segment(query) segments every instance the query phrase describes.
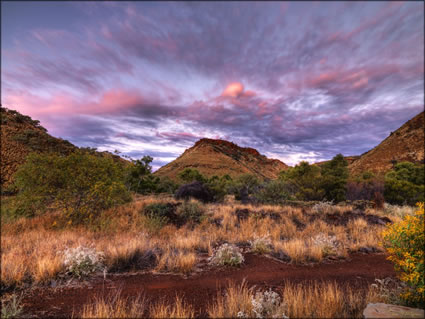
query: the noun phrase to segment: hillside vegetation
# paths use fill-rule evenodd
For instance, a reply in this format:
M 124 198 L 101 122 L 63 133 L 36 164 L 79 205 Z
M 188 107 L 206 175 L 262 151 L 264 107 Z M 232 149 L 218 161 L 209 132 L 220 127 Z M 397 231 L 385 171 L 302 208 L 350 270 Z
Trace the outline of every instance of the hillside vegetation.
M 262 179 L 276 179 L 280 171 L 285 170 L 289 167 L 279 160 L 273 159 L 269 159 L 252 148 L 245 148 L 224 140 L 217 140 L 204 138 L 196 142 L 194 146 L 188 149 L 179 157 L 175 160 L 159 169 L 154 175 L 162 177 L 166 176 L 175 181 L 178 179 L 178 173 L 186 168 L 192 168 L 196 169 L 202 174 L 207 177 L 228 175 L 233 178 L 246 174 L 250 174 Z

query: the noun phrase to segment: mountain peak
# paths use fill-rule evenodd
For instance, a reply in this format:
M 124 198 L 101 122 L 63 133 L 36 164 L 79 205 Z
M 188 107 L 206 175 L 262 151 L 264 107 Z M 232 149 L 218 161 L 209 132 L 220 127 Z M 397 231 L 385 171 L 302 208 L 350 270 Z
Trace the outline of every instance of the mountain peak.
M 193 168 L 198 169 L 200 173 L 208 177 L 215 175 L 221 176 L 227 174 L 234 178 L 243 174 L 251 174 L 263 179 L 272 179 L 276 178 L 281 170 L 285 170 L 289 167 L 278 159 L 270 159 L 265 156 L 260 154 L 256 149 L 248 147 L 241 147 L 232 142 L 220 139 L 201 138 L 193 146 L 185 150 L 182 155 L 172 162 L 160 168 L 156 173 L 159 176 L 167 176 L 173 179 L 177 179 L 178 173 L 186 168 Z

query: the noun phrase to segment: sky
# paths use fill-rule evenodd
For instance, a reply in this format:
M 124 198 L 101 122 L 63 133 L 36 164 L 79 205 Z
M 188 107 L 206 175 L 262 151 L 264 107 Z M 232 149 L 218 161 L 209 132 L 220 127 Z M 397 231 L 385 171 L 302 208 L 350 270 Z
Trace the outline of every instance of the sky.
M 1 102 L 4 107 L 16 110 L 37 120 L 54 136 L 64 138 L 79 146 L 111 151 L 117 150 L 134 159 L 149 155 L 154 158 L 153 169 L 158 168 L 173 160 L 200 138 L 217 138 L 232 141 L 241 146 L 255 148 L 268 157 L 280 159 L 287 164 L 294 165 L 303 160 L 314 162 L 330 159 L 337 154 L 359 155 L 374 147 L 405 122 L 424 109 L 424 2 L 121 2 L 15 2 L 1 1 Z

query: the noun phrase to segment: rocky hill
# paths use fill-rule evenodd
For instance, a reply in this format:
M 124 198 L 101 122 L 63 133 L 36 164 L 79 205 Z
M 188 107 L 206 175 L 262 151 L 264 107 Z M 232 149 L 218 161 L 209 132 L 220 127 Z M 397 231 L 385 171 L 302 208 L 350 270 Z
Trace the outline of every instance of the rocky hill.
M 161 177 L 166 176 L 177 181 L 177 174 L 186 168 L 192 168 L 196 169 L 205 176 L 210 177 L 214 175 L 221 176 L 227 174 L 233 178 L 247 173 L 252 174 L 262 179 L 275 179 L 281 170 L 285 170 L 289 167 L 282 162 L 276 159 L 269 159 L 252 148 L 248 148 L 240 147 L 234 143 L 223 140 L 208 139 L 204 138 L 196 142 L 194 146 L 186 150 L 182 155 L 172 162 L 160 168 L 155 174 Z
M 57 152 L 63 154 L 67 154 L 78 148 L 66 140 L 53 137 L 47 133 L 47 130 L 41 126 L 37 120 L 33 120 L 28 116 L 23 115 L 16 111 L 1 107 L 1 187 L 7 187 L 12 181 L 12 177 L 22 163 L 24 163 L 26 156 L 31 152 Z
M 13 176 L 21 164 L 23 164 L 28 154 L 32 152 L 53 152 L 66 155 L 79 148 L 68 141 L 54 137 L 48 134 L 46 129 L 40 125 L 39 121 L 31 119 L 29 116 L 23 115 L 16 111 L 2 107 L 0 108 L 1 122 L 1 174 L 0 185 L 4 191 L 13 181 Z M 120 157 L 107 152 L 94 152 L 100 156 L 110 156 L 117 160 L 127 163 L 130 163 Z M 85 149 L 89 152 L 94 150 Z
M 424 163 L 424 112 L 422 112 L 407 122 L 391 134 L 377 146 L 371 150 L 363 154 L 349 165 L 349 170 L 353 176 L 365 171 L 369 171 L 380 174 L 385 172 L 391 169 L 395 163 L 405 161 L 416 163 Z

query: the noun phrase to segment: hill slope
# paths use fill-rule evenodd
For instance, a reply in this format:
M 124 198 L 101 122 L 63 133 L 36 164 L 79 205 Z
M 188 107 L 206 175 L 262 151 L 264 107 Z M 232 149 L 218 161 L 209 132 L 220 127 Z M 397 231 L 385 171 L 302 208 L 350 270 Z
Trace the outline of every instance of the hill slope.
M 371 150 L 360 156 L 360 158 L 354 161 L 349 165 L 350 173 L 354 175 L 358 174 L 364 171 L 370 171 L 376 173 L 383 173 L 389 170 L 393 167 L 393 163 L 407 161 L 415 163 L 419 163 L 424 161 L 424 112 L 422 112 L 404 124 L 384 140 L 377 146 Z
M 31 152 L 57 152 L 63 154 L 68 154 L 78 148 L 66 140 L 53 137 L 47 133 L 46 129 L 39 125 L 38 121 L 32 119 L 28 116 L 23 115 L 16 111 L 1 107 L 1 186 L 6 187 L 12 182 L 14 174 L 20 165 L 24 163 L 26 156 Z
M 54 137 L 48 134 L 46 129 L 39 124 L 39 121 L 30 119 L 31 117 L 23 115 L 16 111 L 1 107 L 0 109 L 1 121 L 1 172 L 0 187 L 7 188 L 13 181 L 13 176 L 21 164 L 23 164 L 28 154 L 32 152 L 41 152 L 43 153 L 52 152 L 66 155 L 80 148 L 65 140 Z M 126 164 L 131 163 L 124 159 L 108 152 L 98 152 L 94 152 L 99 156 L 107 156 Z M 83 149 L 92 153 L 95 149 Z
M 196 169 L 202 174 L 208 177 L 215 175 L 220 176 L 227 174 L 233 178 L 247 173 L 252 174 L 262 179 L 272 179 L 277 178 L 279 172 L 288 168 L 287 164 L 275 159 L 269 159 L 252 148 L 246 148 L 240 147 L 234 143 L 223 140 L 208 139 L 204 138 L 196 142 L 194 146 L 186 150 L 182 155 L 172 162 L 160 168 L 155 174 L 161 177 L 166 176 L 176 181 L 178 173 L 186 168 L 192 168 Z

